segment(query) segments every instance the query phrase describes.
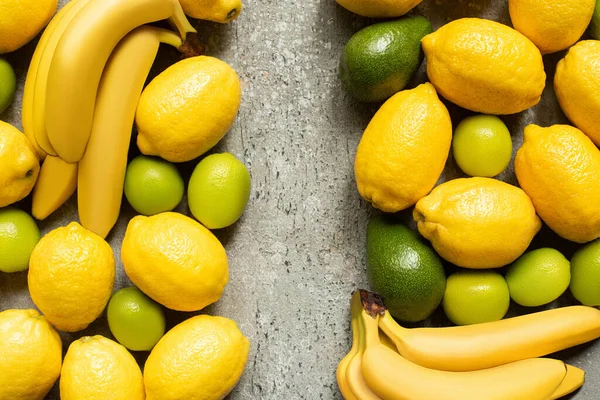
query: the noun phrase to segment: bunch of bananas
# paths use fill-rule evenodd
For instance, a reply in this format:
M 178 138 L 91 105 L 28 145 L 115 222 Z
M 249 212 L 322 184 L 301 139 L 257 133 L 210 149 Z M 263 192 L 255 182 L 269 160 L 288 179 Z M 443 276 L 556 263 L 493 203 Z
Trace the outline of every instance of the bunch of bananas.
M 24 132 L 35 146 L 40 158 L 44 160 L 33 196 L 33 215 L 39 219 L 44 219 L 57 209 L 78 189 L 79 216 L 83 226 L 105 238 L 116 222 L 119 214 L 129 145 L 136 107 L 144 85 L 161 43 L 172 45 L 188 56 L 199 55 L 203 49 L 197 42 L 196 31 L 188 21 L 178 0 L 71 0 L 57 13 L 44 32 L 35 51 L 26 79 L 22 110 L 22 121 Z M 179 32 L 150 27 L 145 24 L 167 19 Z
M 397 324 L 387 311 L 380 296 L 360 289 L 353 294 L 351 305 L 353 340 L 352 348 L 339 364 L 337 371 L 337 381 L 344 398 L 350 400 L 554 400 L 571 393 L 583 385 L 585 374 L 583 370 L 553 359 L 538 358 L 600 337 L 600 311 L 592 307 L 574 306 L 551 310 L 485 324 L 455 327 L 406 329 Z

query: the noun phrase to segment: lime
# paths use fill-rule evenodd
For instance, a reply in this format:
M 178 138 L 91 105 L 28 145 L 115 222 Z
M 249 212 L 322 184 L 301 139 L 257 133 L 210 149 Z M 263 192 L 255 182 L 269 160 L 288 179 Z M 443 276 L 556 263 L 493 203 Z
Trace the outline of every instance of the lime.
M 575 298 L 584 305 L 591 306 L 600 306 L 600 238 L 579 249 L 573 256 L 571 260 L 571 278 L 570 289 Z
M 590 33 L 593 38 L 597 40 L 600 40 L 600 0 L 596 0 L 595 10 L 594 11 L 592 20 L 590 26 Z
M 506 275 L 506 279 L 509 287 L 511 298 L 517 303 L 523 306 L 535 307 L 547 304 L 555 300 L 563 294 L 568 287 L 571 278 L 570 265 L 569 261 L 557 250 L 549 248 L 542 248 L 525 253 L 510 266 Z
M 232 225 L 240 218 L 250 197 L 251 181 L 250 175 L 245 165 L 230 153 L 224 153 L 210 155 L 202 160 L 196 167 L 189 181 L 188 194 L 189 207 L 194 217 L 209 229 L 220 229 Z
M 38 227 L 32 217 L 24 211 L 15 208 L 9 207 L 0 210 L 0 271 L 9 273 L 23 271 L 27 269 L 29 265 L 29 259 L 34 248 L 40 239 L 40 232 Z
M 452 145 L 454 157 L 458 165 L 464 173 L 471 176 L 492 177 L 501 173 L 509 164 L 512 154 L 512 139 L 506 125 L 497 116 L 483 115 L 477 115 L 463 119 L 455 131 Z
M 510 298 L 508 286 L 504 278 L 497 272 L 486 270 L 464 270 L 452 274 L 448 279 L 445 294 L 443 300 L 443 308 L 448 318 L 457 325 L 467 325 L 501 320 L 507 312 L 510 304 Z
M 0 59 L 0 114 L 4 112 L 11 104 L 14 98 L 16 90 L 16 76 L 14 71 L 10 64 L 4 59 Z
M 110 330 L 119 343 L 131 350 L 136 351 L 150 351 L 165 333 L 165 318 L 163 310 L 159 304 L 155 302 L 147 296 L 136 287 L 132 286 L 127 288 L 122 289 L 115 293 L 110 300 L 107 310 L 107 317 Z
M 173 210 L 182 200 L 184 192 L 184 182 L 179 172 L 174 164 L 159 158 L 140 155 L 131 161 L 127 168 L 124 189 L 125 194 L 127 199 L 133 208 L 141 214 L 149 216 Z

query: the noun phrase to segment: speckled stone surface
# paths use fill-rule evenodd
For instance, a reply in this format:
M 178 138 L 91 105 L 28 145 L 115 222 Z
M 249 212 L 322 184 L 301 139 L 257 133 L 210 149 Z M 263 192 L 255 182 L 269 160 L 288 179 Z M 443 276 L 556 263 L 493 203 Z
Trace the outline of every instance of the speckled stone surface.
M 222 299 L 204 311 L 234 318 L 253 343 L 246 373 L 229 399 L 341 399 L 335 380 L 335 366 L 350 347 L 349 300 L 353 289 L 365 286 L 365 227 L 372 208 L 361 200 L 356 190 L 353 175 L 353 159 L 360 136 L 378 106 L 356 103 L 345 94 L 337 77 L 338 60 L 342 47 L 352 34 L 372 21 L 351 14 L 331 0 L 247 0 L 241 17 L 229 26 L 198 22 L 197 26 L 210 48 L 209 53 L 229 62 L 239 73 L 244 91 L 242 106 L 235 126 L 215 150 L 231 152 L 242 159 L 251 170 L 253 181 L 252 197 L 244 216 L 234 227 L 218 233 L 230 256 L 230 282 Z M 428 16 L 436 28 L 452 19 L 468 16 L 481 16 L 509 23 L 506 1 L 488 0 L 425 0 L 414 12 Z M 563 53 L 545 57 L 549 81 L 541 104 L 519 115 L 503 118 L 513 134 L 516 150 L 521 144 L 523 126 L 532 122 L 546 125 L 566 121 L 556 102 L 551 83 L 556 63 Z M 600 347 L 593 343 L 560 355 L 587 371 L 587 384 L 572 399 L 600 399 Z M 25 274 L 0 274 L 0 309 L 31 307 Z M 16 68 L 20 85 L 19 93 L 12 107 L 1 118 L 20 127 L 20 99 L 26 72 L 35 42 L 7 57 Z M 121 219 L 108 239 L 116 253 L 118 273 L 115 290 L 130 285 L 119 258 L 120 246 L 128 221 L 134 214 L 125 200 Z M 76 201 L 72 200 L 40 225 L 44 233 L 77 218 Z M 575 248 L 544 229 L 532 246 L 556 246 L 569 257 Z M 86 330 L 75 335 L 63 334 L 65 349 L 72 340 L 84 335 L 97 334 L 110 335 L 104 315 Z M 153 70 L 154 76 L 177 59 L 177 53 L 163 48 Z M 461 175 L 451 158 L 442 180 Z M 169 313 L 169 328 L 191 314 Z M 449 105 L 455 125 L 466 113 L 454 106 Z M 516 184 L 512 166 L 500 178 Z M 444 317 L 438 312 L 428 324 L 446 324 Z M 426 79 L 423 66 L 413 81 L 412 86 Z M 195 163 L 180 165 L 186 179 Z M 573 300 L 566 295 L 553 305 L 568 305 Z M 46 399 L 59 399 L 57 385 Z M 185 199 L 177 211 L 189 213 Z M 147 354 L 135 354 L 142 365 Z M 27 210 L 31 205 L 26 199 L 21 206 Z M 513 307 L 511 314 L 525 311 Z

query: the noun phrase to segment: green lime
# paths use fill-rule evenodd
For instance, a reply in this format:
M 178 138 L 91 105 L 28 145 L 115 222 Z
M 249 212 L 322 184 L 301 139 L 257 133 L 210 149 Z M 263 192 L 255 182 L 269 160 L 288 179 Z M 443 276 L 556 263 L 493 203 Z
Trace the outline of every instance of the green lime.
M 509 288 L 503 276 L 497 272 L 488 270 L 464 270 L 452 274 L 448 279 L 443 302 L 443 308 L 448 318 L 456 325 L 466 325 L 489 322 L 500 320 L 506 315 L 510 304 Z
M 340 62 L 340 77 L 346 89 L 352 96 L 361 101 L 373 102 L 384 100 L 405 88 L 407 84 L 420 65 L 423 59 L 423 54 L 420 41 L 426 35 L 432 32 L 432 27 L 429 21 L 423 16 L 414 16 L 391 21 L 373 24 L 359 31 L 352 36 L 344 48 Z
M 30 215 L 23 211 L 12 207 L 0 209 L 0 271 L 10 273 L 22 271 L 26 270 L 29 265 L 29 259 L 34 248 L 39 241 L 41 237 L 39 229 L 34 220 Z
M 464 119 L 458 126 L 455 131 L 452 145 L 454 157 L 458 165 L 464 173 L 471 176 L 488 177 L 496 176 L 506 169 L 511 159 L 512 153 L 512 141 L 510 133 L 505 124 L 497 116 L 483 115 L 476 115 Z
M 173 210 L 181 202 L 184 192 L 184 181 L 174 164 L 159 158 L 140 155 L 132 160 L 127 168 L 124 188 L 125 196 L 133 208 L 142 215 L 152 215 Z
M 210 155 L 202 160 L 196 167 L 189 181 L 188 194 L 189 207 L 194 217 L 209 229 L 220 229 L 232 225 L 240 218 L 249 200 L 251 187 L 251 177 L 245 165 L 230 153 L 224 153 Z
M 600 238 L 577 250 L 571 260 L 571 278 L 570 289 L 574 297 L 583 304 L 589 306 L 600 306 Z
M 509 287 L 511 298 L 517 303 L 523 306 L 536 307 L 547 304 L 555 300 L 563 294 L 569 286 L 571 277 L 570 264 L 568 260 L 557 250 L 549 248 L 542 248 L 525 253 L 510 266 L 506 275 L 506 279 Z
M 367 274 L 371 289 L 381 294 L 392 316 L 402 321 L 417 322 L 425 319 L 431 315 L 439 305 L 442 299 L 446 285 L 446 276 L 441 260 L 435 252 L 421 237 L 408 227 L 387 216 L 375 216 L 369 223 L 367 231 Z
M 107 310 L 107 317 L 110 330 L 119 343 L 131 350 L 136 351 L 150 351 L 165 333 L 165 318 L 163 310 L 159 304 L 155 302 L 147 296 L 136 287 L 132 286 L 118 291 L 111 297 Z
M 11 104 L 14 98 L 16 90 L 16 76 L 14 71 L 10 64 L 4 59 L 0 59 L 0 114 L 4 112 Z
M 593 38 L 597 40 L 600 40 L 600 0 L 596 0 L 596 3 L 595 8 L 590 26 L 590 33 Z

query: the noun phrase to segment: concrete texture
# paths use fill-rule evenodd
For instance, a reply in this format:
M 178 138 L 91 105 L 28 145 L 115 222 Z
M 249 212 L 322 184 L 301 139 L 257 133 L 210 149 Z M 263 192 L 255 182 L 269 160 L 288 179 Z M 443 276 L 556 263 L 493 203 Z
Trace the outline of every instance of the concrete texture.
M 233 228 L 217 233 L 227 249 L 230 259 L 230 282 L 222 299 L 204 312 L 234 318 L 253 343 L 246 373 L 229 399 L 341 399 L 335 379 L 335 366 L 350 347 L 349 302 L 351 292 L 358 287 L 366 287 L 365 266 L 365 227 L 372 208 L 359 198 L 353 178 L 353 159 L 360 136 L 377 106 L 357 103 L 346 95 L 337 77 L 338 59 L 343 46 L 352 34 L 372 21 L 351 14 L 331 0 L 247 0 L 241 17 L 230 25 L 221 25 L 199 22 L 197 26 L 210 47 L 209 53 L 227 61 L 238 71 L 244 87 L 243 103 L 235 126 L 215 150 L 233 152 L 250 167 L 253 180 L 252 196 L 244 217 Z M 425 0 L 415 11 L 429 17 L 436 28 L 452 19 L 468 16 L 483 16 L 509 23 L 506 1 Z M 532 122 L 544 125 L 566 121 L 556 102 L 551 83 L 555 64 L 563 54 L 545 57 L 549 83 L 541 104 L 519 115 L 504 118 L 514 136 L 515 150 L 521 144 L 523 126 Z M 587 384 L 573 399 L 597 399 L 600 383 L 599 345 L 583 346 L 563 355 L 570 362 L 587 370 Z M 0 309 L 31 307 L 25 273 L 0 275 Z M 20 127 L 20 98 L 27 68 L 35 42 L 7 57 L 16 67 L 20 84 L 20 91 L 15 103 L 1 118 Z M 119 258 L 120 244 L 128 221 L 135 213 L 124 201 L 122 217 L 109 239 L 118 261 L 118 276 L 115 289 L 130 285 Z M 72 200 L 40 225 L 44 233 L 77 218 L 76 201 Z M 533 246 L 555 246 L 569 256 L 575 248 L 544 229 Z M 97 334 L 110 335 L 104 315 L 88 329 L 75 335 L 63 334 L 65 349 L 72 340 L 84 335 Z M 157 74 L 178 58 L 170 49 L 163 49 L 152 74 Z M 454 162 L 450 159 L 443 180 L 461 175 Z M 187 318 L 189 314 L 169 313 L 169 327 Z M 449 105 L 455 124 L 467 113 Z M 428 324 L 448 324 L 439 311 Z M 187 179 L 195 162 L 180 166 Z M 516 184 L 512 169 L 500 177 Z M 412 85 L 426 80 L 422 67 Z M 557 303 L 562 305 L 573 303 L 566 294 Z M 56 386 L 47 399 L 59 399 Z M 189 213 L 185 199 L 178 211 Z M 147 354 L 135 354 L 142 364 Z M 31 206 L 26 199 L 21 205 L 26 209 Z M 511 314 L 525 311 L 513 307 Z

